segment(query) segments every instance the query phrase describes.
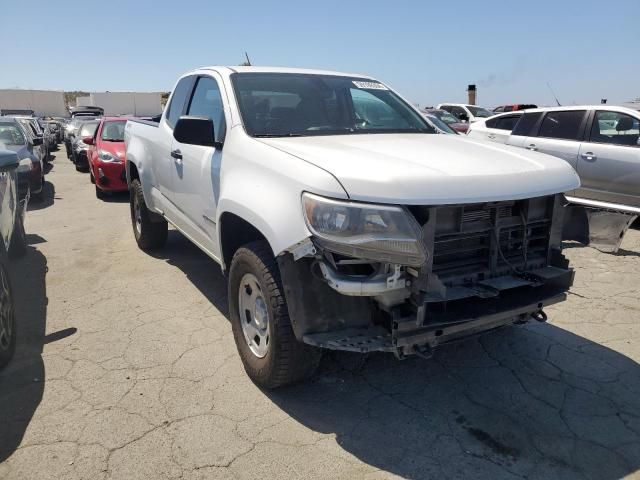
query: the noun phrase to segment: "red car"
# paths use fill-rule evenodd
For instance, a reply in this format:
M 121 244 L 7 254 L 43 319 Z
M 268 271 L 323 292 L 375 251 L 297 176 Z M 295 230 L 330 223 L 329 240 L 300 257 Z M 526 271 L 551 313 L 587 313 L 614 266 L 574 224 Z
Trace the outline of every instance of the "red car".
M 106 193 L 127 191 L 128 187 L 126 182 L 125 165 L 125 155 L 124 132 L 127 118 L 119 117 L 103 117 L 93 137 L 82 138 L 84 142 L 90 146 L 87 153 L 91 182 L 95 184 L 97 198 L 104 198 Z

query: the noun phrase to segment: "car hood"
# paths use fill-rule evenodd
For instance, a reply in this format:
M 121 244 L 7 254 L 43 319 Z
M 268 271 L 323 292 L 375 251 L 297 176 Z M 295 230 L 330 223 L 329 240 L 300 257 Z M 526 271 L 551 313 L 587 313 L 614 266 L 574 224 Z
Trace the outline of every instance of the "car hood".
M 351 135 L 258 139 L 259 141 L 307 161 L 333 174 L 343 186 L 351 199 L 367 201 L 412 204 L 453 204 L 522 199 L 569 191 L 579 187 L 579 177 L 569 164 L 554 157 L 513 147 L 479 141 L 451 135 L 407 134 L 357 134 Z

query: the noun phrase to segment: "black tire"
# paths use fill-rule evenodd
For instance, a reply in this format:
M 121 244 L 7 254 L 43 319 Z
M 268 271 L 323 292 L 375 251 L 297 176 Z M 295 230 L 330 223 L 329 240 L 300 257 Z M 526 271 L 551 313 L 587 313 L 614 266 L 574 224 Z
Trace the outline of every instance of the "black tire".
M 93 174 L 93 170 L 92 170 L 91 166 L 89 166 L 90 182 L 93 184 L 95 184 L 95 178 Z
M 144 199 L 142 187 L 138 179 L 132 181 L 130 193 L 130 206 L 132 225 L 135 239 L 140 249 L 145 250 L 150 250 L 162 248 L 166 242 L 168 231 L 168 225 L 165 219 L 154 219 L 157 221 L 152 221 L 152 215 L 157 215 L 147 209 Z M 136 210 L 139 206 L 139 223 L 137 217 Z
M 102 191 L 96 184 L 95 189 L 96 198 L 103 200 L 106 198 L 107 194 L 107 193 L 103 191 Z M 91 182 L 94 183 L 96 182 Z
M 278 267 L 267 241 L 257 241 L 248 244 L 237 250 L 231 262 L 229 278 L 228 299 L 233 333 L 237 348 L 248 376 L 258 385 L 270 389 L 280 387 L 304 380 L 313 375 L 320 361 L 321 351 L 297 340 L 292 329 Z M 266 304 L 268 315 L 268 349 L 265 356 L 261 358 L 253 353 L 244 336 L 242 322 L 246 316 L 239 311 L 240 305 L 239 297 L 242 281 L 246 274 L 252 274 L 257 280 Z
M 6 261 L 6 256 L 3 251 L 0 255 L 0 369 L 2 369 L 11 359 L 15 350 L 16 340 L 16 330 L 13 294 Z
M 18 214 L 16 220 L 13 232 L 10 241 L 8 252 L 10 258 L 17 258 L 25 255 L 27 250 L 27 245 L 26 234 L 22 215 Z

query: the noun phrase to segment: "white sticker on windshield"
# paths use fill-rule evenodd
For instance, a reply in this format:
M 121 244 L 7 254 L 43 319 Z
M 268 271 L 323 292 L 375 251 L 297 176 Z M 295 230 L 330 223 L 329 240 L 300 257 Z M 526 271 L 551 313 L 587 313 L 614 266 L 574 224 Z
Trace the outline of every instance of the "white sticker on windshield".
M 363 89 L 387 90 L 388 90 L 388 88 L 382 84 L 377 82 L 357 81 L 353 81 L 353 84 L 357 87 Z

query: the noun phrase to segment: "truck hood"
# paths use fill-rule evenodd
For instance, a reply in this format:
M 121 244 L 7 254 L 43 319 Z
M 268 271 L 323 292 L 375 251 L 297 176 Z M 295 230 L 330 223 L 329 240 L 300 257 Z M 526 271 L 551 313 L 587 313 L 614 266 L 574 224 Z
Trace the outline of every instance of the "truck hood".
M 557 158 L 519 148 L 479 141 L 452 135 L 406 134 L 355 134 L 349 135 L 258 139 L 259 141 L 311 163 L 333 174 L 343 186 L 350 198 L 357 200 L 390 203 L 419 204 L 453 204 L 522 199 L 569 191 L 579 187 L 579 177 L 570 165 Z

